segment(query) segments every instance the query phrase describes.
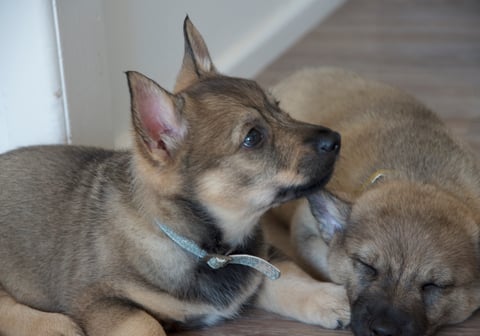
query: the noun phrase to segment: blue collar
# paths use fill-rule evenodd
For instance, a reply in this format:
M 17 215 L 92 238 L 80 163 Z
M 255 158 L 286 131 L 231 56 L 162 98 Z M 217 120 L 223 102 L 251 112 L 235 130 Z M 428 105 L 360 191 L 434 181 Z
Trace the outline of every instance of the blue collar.
M 155 223 L 164 234 L 183 249 L 194 255 L 202 261 L 206 262 L 208 266 L 215 270 L 226 266 L 229 264 L 239 264 L 253 268 L 262 273 L 273 281 L 280 277 L 280 270 L 265 260 L 255 256 L 245 254 L 227 255 L 211 254 L 201 248 L 193 241 L 178 234 L 169 227 L 159 222 L 155 218 Z

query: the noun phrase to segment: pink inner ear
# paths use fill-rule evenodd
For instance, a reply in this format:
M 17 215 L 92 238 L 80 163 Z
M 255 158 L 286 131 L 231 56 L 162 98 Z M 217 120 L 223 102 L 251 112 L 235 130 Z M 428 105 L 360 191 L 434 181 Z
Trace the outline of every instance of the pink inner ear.
M 165 110 L 167 109 L 157 98 L 150 96 L 146 97 L 141 97 L 137 105 L 140 119 L 144 128 L 148 135 L 153 141 L 158 142 L 161 138 L 161 134 L 165 133 L 167 129 L 165 122 L 161 117 L 166 113 L 170 112 Z
M 171 97 L 167 93 L 156 87 L 142 85 L 137 92 L 136 103 L 137 111 L 142 125 L 152 142 L 147 145 L 157 148 L 168 150 L 168 144 L 172 144 L 181 138 L 184 134 L 184 128 L 176 113 Z

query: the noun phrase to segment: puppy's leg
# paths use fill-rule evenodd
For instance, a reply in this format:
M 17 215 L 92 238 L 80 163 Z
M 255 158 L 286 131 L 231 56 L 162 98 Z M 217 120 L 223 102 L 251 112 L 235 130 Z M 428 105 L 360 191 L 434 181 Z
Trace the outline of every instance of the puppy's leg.
M 280 278 L 274 281 L 265 280 L 257 299 L 257 306 L 269 311 L 293 318 L 306 323 L 315 324 L 332 329 L 347 326 L 350 320 L 350 311 L 347 296 L 344 287 L 330 283 L 316 281 L 303 271 L 291 261 L 283 261 L 275 265 L 281 270 L 282 274 Z
M 84 329 L 89 336 L 129 336 L 133 335 L 140 336 L 166 336 L 164 329 L 157 320 L 146 312 L 135 307 L 129 306 L 120 302 L 97 302 L 89 307 L 88 311 L 82 319 Z
M 78 325 L 65 315 L 57 313 L 48 313 L 40 311 L 19 303 L 0 287 L 0 335 L 5 336 L 31 336 L 35 335 L 58 336 L 80 336 L 84 335 Z

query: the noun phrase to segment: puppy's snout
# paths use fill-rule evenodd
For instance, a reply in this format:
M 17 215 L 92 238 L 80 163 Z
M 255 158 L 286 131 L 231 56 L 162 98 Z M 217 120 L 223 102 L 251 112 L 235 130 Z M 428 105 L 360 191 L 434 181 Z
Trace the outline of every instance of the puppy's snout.
M 373 320 L 371 327 L 370 326 L 371 331 L 370 335 L 375 336 L 394 336 L 401 335 L 401 332 L 397 325 L 390 320 L 378 319 L 374 321 Z
M 375 294 L 360 295 L 352 306 L 352 319 L 351 326 L 355 336 L 414 336 L 425 335 L 427 328 L 427 319 L 420 305 L 410 302 L 408 305 L 408 311 L 398 306 L 392 302 L 392 299 L 375 292 Z
M 316 140 L 316 148 L 319 154 L 329 153 L 333 153 L 337 154 L 339 152 L 341 145 L 341 138 L 340 134 L 334 131 L 328 130 L 321 130 Z

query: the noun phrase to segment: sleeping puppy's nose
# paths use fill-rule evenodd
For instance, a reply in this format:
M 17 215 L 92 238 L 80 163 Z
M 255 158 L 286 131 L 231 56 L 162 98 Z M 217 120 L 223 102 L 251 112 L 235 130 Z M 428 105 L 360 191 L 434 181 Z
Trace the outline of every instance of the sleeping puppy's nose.
M 338 154 L 341 146 L 341 138 L 340 134 L 334 131 L 329 130 L 321 131 L 321 132 L 317 139 L 316 148 L 319 154 L 329 153 L 333 153 Z

